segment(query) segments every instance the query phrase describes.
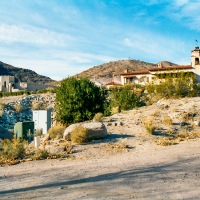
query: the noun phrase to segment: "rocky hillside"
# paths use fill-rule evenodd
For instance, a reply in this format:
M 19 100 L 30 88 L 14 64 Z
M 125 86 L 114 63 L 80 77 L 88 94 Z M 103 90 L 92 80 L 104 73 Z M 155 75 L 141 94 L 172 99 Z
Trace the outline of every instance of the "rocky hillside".
M 154 64 L 145 62 L 137 60 L 118 60 L 120 61 L 115 61 L 103 64 L 98 66 L 94 66 L 94 67 L 82 72 L 76 75 L 79 77 L 95 78 L 110 78 L 114 75 L 116 76 L 120 75 L 123 71 L 127 69 L 131 71 L 139 70 L 143 69 L 146 69 L 157 66 Z
M 76 75 L 78 77 L 85 77 L 90 79 L 91 80 L 95 80 L 105 83 L 113 79 L 113 77 L 114 75 L 115 79 L 114 77 L 115 80 L 119 80 L 119 75 L 125 71 L 127 69 L 130 71 L 134 71 L 147 69 L 158 66 L 156 64 L 145 62 L 138 60 L 118 60 L 120 61 L 115 61 L 103 64 L 98 66 L 94 66 L 94 67 L 84 71 Z M 163 66 L 176 65 L 176 64 L 166 61 L 162 61 Z
M 44 76 L 40 75 L 33 71 L 28 69 L 26 69 L 15 67 L 5 63 L 1 62 L 0 63 L 0 75 L 10 75 L 15 76 L 16 79 L 21 82 L 35 83 L 40 84 L 46 84 L 53 81 L 51 78 Z

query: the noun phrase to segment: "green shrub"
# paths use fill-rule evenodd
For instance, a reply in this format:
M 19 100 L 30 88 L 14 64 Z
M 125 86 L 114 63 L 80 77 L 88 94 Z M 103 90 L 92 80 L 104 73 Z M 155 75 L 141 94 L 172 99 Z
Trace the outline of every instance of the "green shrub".
M 112 108 L 119 107 L 119 111 L 124 110 L 129 110 L 135 107 L 136 107 L 144 105 L 144 103 L 142 100 L 143 91 L 141 87 L 140 89 L 134 87 L 137 87 L 132 85 L 126 85 L 128 86 L 120 87 L 116 87 L 112 88 L 110 95 L 110 99 L 111 106 Z
M 89 80 L 84 78 L 78 79 L 72 77 L 70 78 L 64 79 L 61 83 L 61 85 L 57 88 L 56 93 L 56 119 L 63 124 L 69 125 L 70 124 L 84 121 L 89 120 L 91 120 L 95 114 L 95 113 L 100 112 L 104 112 L 106 101 L 105 91 L 97 86 Z
M 77 126 L 72 130 L 71 135 L 71 141 L 75 143 L 78 143 L 79 144 L 88 142 L 90 140 L 88 132 L 88 129 L 82 126 Z
M 149 95 L 152 99 L 157 99 L 165 97 L 168 98 L 177 97 L 196 96 L 198 93 L 198 88 L 196 83 L 196 79 L 194 75 L 189 73 L 179 72 L 181 73 L 171 73 L 158 75 L 154 82 L 151 83 L 146 86 L 146 89 Z

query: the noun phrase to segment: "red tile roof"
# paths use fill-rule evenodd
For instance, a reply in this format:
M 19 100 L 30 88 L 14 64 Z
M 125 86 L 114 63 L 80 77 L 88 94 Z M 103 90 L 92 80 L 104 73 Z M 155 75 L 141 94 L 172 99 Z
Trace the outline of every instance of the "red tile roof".
M 149 70 L 145 70 L 135 71 L 119 74 L 122 75 L 135 75 L 148 74 L 152 71 L 161 71 L 170 70 L 189 69 L 193 69 L 191 65 L 186 65 L 188 66 L 169 66 L 161 68 L 156 67 L 154 68 L 150 68 Z
M 193 69 L 191 65 L 186 65 L 188 66 L 171 66 L 160 68 L 156 67 L 158 68 L 150 68 L 149 71 L 160 71 L 171 70 L 175 69 L 174 70 L 178 69 L 176 70 L 181 69 Z
M 139 70 L 141 71 L 136 71 L 119 74 L 122 75 L 134 75 L 145 74 L 149 74 L 149 71 L 147 70 Z

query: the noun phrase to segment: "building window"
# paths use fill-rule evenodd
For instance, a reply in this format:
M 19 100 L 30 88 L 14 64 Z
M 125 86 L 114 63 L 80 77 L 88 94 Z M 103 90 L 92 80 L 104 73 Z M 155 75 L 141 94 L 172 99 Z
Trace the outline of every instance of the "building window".
M 199 58 L 195 58 L 195 65 L 199 65 Z

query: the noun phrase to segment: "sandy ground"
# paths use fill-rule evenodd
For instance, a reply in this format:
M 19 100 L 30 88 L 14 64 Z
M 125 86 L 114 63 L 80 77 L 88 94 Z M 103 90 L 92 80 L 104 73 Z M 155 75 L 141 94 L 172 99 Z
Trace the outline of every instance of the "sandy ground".
M 50 160 L 27 162 L 12 166 L 0 167 L 0 199 L 90 199 L 200 199 L 200 139 L 183 142 L 175 146 L 165 147 L 152 145 L 147 142 L 130 152 L 120 153 L 99 159 L 67 160 Z
M 144 128 L 138 123 L 138 119 L 152 111 L 156 115 L 157 109 L 166 114 L 180 113 L 187 110 L 192 110 L 189 104 L 193 107 L 195 106 L 195 113 L 199 111 L 198 107 L 199 97 L 191 101 L 188 99 L 179 101 L 167 102 L 166 109 L 160 109 L 159 106 L 163 106 L 165 102 L 153 106 L 130 111 L 115 115 L 104 121 L 113 121 L 113 123 L 123 122 L 124 126 L 107 126 L 110 136 L 103 140 L 84 145 L 78 145 L 74 147 L 74 152 L 70 158 L 62 160 L 46 160 L 25 162 L 17 165 L 0 167 L 0 200 L 9 199 L 68 199 L 72 200 L 105 199 L 125 199 L 170 199 L 174 200 L 179 199 L 200 199 L 200 139 L 186 140 L 176 145 L 164 147 L 156 145 L 154 141 L 158 136 L 153 136 L 146 134 Z M 117 145 L 127 144 L 128 148 L 117 148 Z M 185 108 L 186 102 L 188 102 L 187 109 Z M 174 114 L 174 120 L 178 118 Z

